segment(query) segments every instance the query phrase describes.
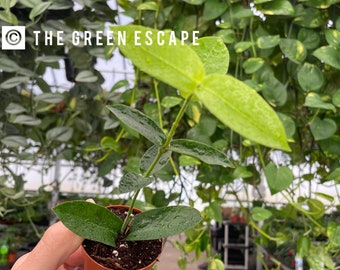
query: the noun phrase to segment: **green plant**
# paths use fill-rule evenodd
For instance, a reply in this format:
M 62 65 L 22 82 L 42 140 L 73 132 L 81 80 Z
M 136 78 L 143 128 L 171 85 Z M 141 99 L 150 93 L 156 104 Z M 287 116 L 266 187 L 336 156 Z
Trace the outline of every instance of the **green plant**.
M 114 246 L 117 235 L 122 232 L 126 240 L 142 240 L 162 238 L 182 232 L 192 227 L 201 221 L 200 213 L 193 208 L 184 206 L 169 206 L 146 211 L 132 217 L 131 213 L 138 195 L 143 188 L 155 180 L 154 175 L 171 162 L 173 154 L 180 154 L 190 156 L 212 166 L 219 166 L 224 169 L 233 165 L 224 153 L 202 142 L 179 138 L 175 138 L 178 127 L 192 100 L 197 100 L 202 103 L 221 121 L 253 141 L 284 150 L 289 150 L 283 127 L 277 115 L 256 92 L 238 80 L 226 74 L 228 68 L 229 60 L 229 54 L 221 39 L 216 37 L 199 39 L 196 47 L 183 44 L 178 39 L 175 43 L 171 43 L 171 33 L 164 33 L 164 45 L 159 45 L 157 37 L 160 32 L 154 29 L 133 25 L 112 27 L 116 42 L 120 33 L 126 34 L 126 43 L 118 44 L 120 51 L 131 60 L 139 70 L 149 74 L 158 80 L 165 82 L 178 90 L 182 98 L 181 105 L 174 122 L 170 124 L 170 129 L 165 132 L 149 117 L 138 110 L 121 104 L 111 105 L 107 107 L 120 122 L 123 128 L 127 130 L 133 130 L 147 139 L 151 145 L 141 159 L 139 171 L 129 171 L 124 174 L 119 185 L 119 191 L 123 193 L 133 192 L 130 209 L 125 220 L 121 220 L 103 207 L 80 201 L 63 203 L 54 208 L 55 212 L 65 225 L 78 234 L 88 239 L 99 241 Z M 140 44 L 136 47 L 135 34 L 140 33 Z

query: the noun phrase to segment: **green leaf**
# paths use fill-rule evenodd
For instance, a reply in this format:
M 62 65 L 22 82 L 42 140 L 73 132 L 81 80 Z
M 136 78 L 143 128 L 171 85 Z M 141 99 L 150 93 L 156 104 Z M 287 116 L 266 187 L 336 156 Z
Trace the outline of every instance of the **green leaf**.
M 300 258 L 302 258 L 308 255 L 309 253 L 310 248 L 311 244 L 310 238 L 303 235 L 300 235 L 297 242 L 297 254 L 298 254 Z
M 192 5 L 200 5 L 206 1 L 204 0 L 182 0 L 185 2 Z
M 198 45 L 191 45 L 191 47 L 197 54 L 200 58 L 204 66 L 205 72 L 207 74 L 215 73 L 226 74 L 228 70 L 230 56 L 229 58 L 229 52 L 222 39 L 218 37 L 204 37 L 197 40 Z
M 294 176 L 290 168 L 285 166 L 279 167 L 278 167 L 273 163 L 269 163 L 265 168 L 264 172 L 265 172 L 266 179 L 271 193 L 273 195 L 277 193 L 282 191 L 290 186 L 294 180 Z
M 314 49 L 319 46 L 320 41 L 320 37 L 319 33 L 313 30 L 305 28 L 301 28 L 298 34 L 298 38 L 304 45 L 307 50 Z
M 174 32 L 160 32 L 154 29 L 144 27 L 135 25 L 127 25 L 125 26 L 115 26 L 111 28 L 114 32 L 114 38 L 121 52 L 133 62 L 138 68 L 159 80 L 164 82 L 178 89 L 183 97 L 185 98 L 192 94 L 198 83 L 204 78 L 204 67 L 198 56 L 188 45 L 184 44 L 179 40 L 174 38 Z M 126 44 L 119 38 L 119 34 L 126 35 Z M 164 46 L 157 41 L 157 36 L 159 36 L 160 41 L 164 42 Z M 136 35 L 141 38 L 136 40 Z
M 182 98 L 174 96 L 166 96 L 162 99 L 161 104 L 164 108 L 171 108 L 176 106 L 180 104 L 183 100 Z
M 258 38 L 256 42 L 257 46 L 261 49 L 267 49 L 272 48 L 278 45 L 280 41 L 281 40 L 279 35 L 276 35 L 272 36 L 262 36 Z
M 303 11 L 298 13 L 295 17 L 293 21 L 293 23 L 294 23 L 300 26 L 308 28 L 315 28 L 319 27 L 324 24 L 325 20 L 324 18 L 324 14 L 321 10 L 313 8 L 305 8 Z
M 196 94 L 199 99 L 209 110 L 213 114 L 223 123 L 243 136 L 258 143 L 271 147 L 289 151 L 290 149 L 288 145 L 284 129 L 282 124 L 276 113 L 272 109 L 255 91 L 242 82 L 228 75 L 216 74 L 209 74 L 202 83 Z
M 323 46 L 314 51 L 313 54 L 316 57 L 320 60 L 329 65 L 337 69 L 340 69 L 340 49 L 339 47 L 327 46 Z
M 328 224 L 327 229 L 327 235 L 331 243 L 335 246 L 340 246 L 340 225 L 337 224 L 333 221 L 332 221 Z
M 18 1 L 19 0 L 3 0 L 2 2 L 1 0 L 0 7 L 2 7 L 6 10 L 7 10 L 13 7 Z
M 137 10 L 148 10 L 157 11 L 159 8 L 158 4 L 156 2 L 150 1 L 151 2 L 147 2 L 140 4 L 137 8 Z
M 73 134 L 73 128 L 71 127 L 66 126 L 62 126 L 60 127 L 56 127 L 51 129 L 47 131 L 46 135 L 46 139 L 49 141 L 53 141 L 66 142 L 70 140 L 72 138 Z
M 170 145 L 170 149 L 175 152 L 186 155 L 191 156 L 200 160 L 207 164 L 212 165 L 219 165 L 225 167 L 233 167 L 233 166 L 228 157 L 222 152 L 208 145 L 195 141 L 184 139 L 177 139 L 172 141 Z
M 201 216 L 199 211 L 193 208 L 186 206 L 170 206 L 168 207 L 158 208 L 153 210 L 145 211 L 135 216 L 132 223 L 129 234 L 125 240 L 133 241 L 140 240 L 147 240 L 163 238 L 181 233 L 191 228 L 201 221 Z
M 330 45 L 335 47 L 340 46 L 340 31 L 333 29 L 328 29 L 326 30 L 325 31 L 325 36 L 328 43 Z
M 78 73 L 75 79 L 76 82 L 88 83 L 92 83 L 97 81 L 98 79 L 98 77 L 94 75 L 92 71 L 86 70 Z
M 308 63 L 304 63 L 300 70 L 298 72 L 297 76 L 299 84 L 303 90 L 308 92 L 311 91 L 316 91 L 320 89 L 324 83 L 324 76 L 322 72 L 316 65 Z
M 332 102 L 336 107 L 340 107 L 340 89 L 338 89 L 332 96 Z
M 314 108 L 329 110 L 335 111 L 335 108 L 333 104 L 325 102 L 322 99 L 319 94 L 313 93 L 309 93 L 306 98 L 304 105 L 304 106 Z
M 29 18 L 30 20 L 34 20 L 35 17 L 41 14 L 47 10 L 48 8 L 52 3 L 53 2 L 42 2 L 32 8 L 31 13 L 30 11 Z
M 3 89 L 9 89 L 18 86 L 19 84 L 26 83 L 29 81 L 29 77 L 23 76 L 15 76 L 17 77 L 13 77 L 9 79 L 8 79 L 0 84 L 0 88 Z
M 53 208 L 53 211 L 66 227 L 78 235 L 86 239 L 100 242 L 112 246 L 116 246 L 115 242 L 122 225 L 122 220 L 116 215 L 104 207 L 92 203 L 81 201 L 73 201 L 69 202 L 63 203 Z
M 102 138 L 100 144 L 102 148 L 106 149 L 115 150 L 113 151 L 118 151 L 120 150 L 120 146 L 117 141 L 113 138 L 108 136 L 106 136 Z
M 0 69 L 5 72 L 17 72 L 20 68 L 18 64 L 14 61 L 6 58 L 0 58 Z
M 263 221 L 271 217 L 272 216 L 272 212 L 269 210 L 264 208 L 258 207 L 253 207 L 251 210 L 251 214 L 254 221 Z
M 284 114 L 280 113 L 278 113 L 278 115 L 282 122 L 286 133 L 288 138 L 293 138 L 294 135 L 296 130 L 296 126 L 294 120 L 290 117 Z
M 137 173 L 133 172 L 127 172 L 121 179 L 119 185 L 119 193 L 125 193 L 135 191 L 147 186 L 148 185 L 153 181 L 153 178 L 151 177 L 144 177 L 141 175 Z
M 321 119 L 318 117 L 316 117 L 310 125 L 310 128 L 313 135 L 316 141 L 325 139 L 329 138 L 333 135 L 334 135 L 337 129 L 337 125 L 335 121 L 333 119 L 327 118 Z
M 141 112 L 137 110 L 121 104 L 109 106 L 106 107 L 125 125 L 139 133 L 150 141 L 157 145 L 161 145 L 166 138 L 165 134 L 163 132 L 159 126 L 150 118 Z
M 148 171 L 149 169 L 153 163 L 159 151 L 158 146 L 154 145 L 153 145 L 145 152 L 141 160 L 140 165 L 140 169 L 143 173 Z M 161 157 L 152 169 L 150 173 L 150 175 L 162 169 L 168 162 L 172 153 L 171 151 L 167 151 L 163 153 L 162 153 Z
M 234 49 L 236 53 L 241 53 L 245 51 L 250 48 L 253 44 L 254 43 L 249 41 L 245 42 L 247 41 L 241 41 L 243 42 L 239 42 L 234 45 Z
M 259 70 L 263 65 L 264 64 L 264 60 L 261 58 L 257 58 L 253 57 L 248 59 L 244 62 L 243 62 L 242 66 L 247 74 L 252 74 Z
M 14 148 L 23 147 L 27 145 L 27 139 L 25 137 L 21 136 L 16 136 L 12 135 L 14 136 L 7 136 L 1 139 L 1 143 L 5 145 L 6 147 L 10 148 Z
M 334 180 L 338 185 L 340 182 L 340 167 L 338 168 L 337 168 L 326 176 L 324 180 L 326 181 L 330 181 Z
M 222 260 L 215 258 L 214 259 L 210 261 L 208 266 L 208 270 L 222 270 L 226 269 L 224 264 Z
M 13 123 L 18 124 L 26 125 L 31 126 L 36 126 L 40 124 L 41 122 L 41 120 L 37 118 L 27 115 L 18 115 L 14 118 Z
M 301 41 L 293 39 L 281 39 L 279 44 L 282 52 L 287 57 L 292 61 L 297 64 L 302 63 L 305 59 L 307 55 L 307 53 L 306 49 Z
M 277 0 L 273 1 L 264 3 L 260 11 L 266 15 L 282 15 L 293 16 L 295 12 L 294 9 L 294 8 L 291 3 L 287 0 Z
M 203 10 L 203 18 L 205 21 L 209 21 L 215 19 L 223 14 L 228 8 L 228 3 L 226 2 L 221 1 L 217 0 L 210 0 L 205 2 Z
M 15 103 L 11 103 L 13 102 L 9 103 L 5 110 L 6 113 L 11 114 L 18 114 L 23 113 L 27 111 L 26 108 L 19 104 Z
M 59 56 L 55 56 L 47 55 L 49 56 L 44 55 L 46 56 L 40 56 L 36 58 L 35 57 L 35 62 L 40 63 L 38 62 L 49 63 L 54 63 L 59 62 L 59 61 L 64 59 L 65 57 Z
M 16 16 L 11 12 L 9 11 L 11 10 L 1 10 L 0 13 L 0 20 L 4 21 L 12 25 L 18 25 L 18 20 Z
M 64 96 L 62 94 L 56 93 L 42 93 L 42 94 L 35 96 L 34 99 L 36 101 L 42 101 L 48 103 L 56 104 L 62 102 L 64 100 Z
M 33 8 L 38 5 L 42 3 L 42 1 L 40 0 L 20 0 L 20 3 L 29 8 Z

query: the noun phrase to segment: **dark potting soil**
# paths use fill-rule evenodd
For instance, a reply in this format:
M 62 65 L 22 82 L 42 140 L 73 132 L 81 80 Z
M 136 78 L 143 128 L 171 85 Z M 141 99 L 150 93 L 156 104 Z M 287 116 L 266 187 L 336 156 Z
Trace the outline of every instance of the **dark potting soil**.
M 134 270 L 142 268 L 150 264 L 158 257 L 162 250 L 163 243 L 162 239 L 138 241 L 124 241 L 122 235 L 119 235 L 116 242 L 116 247 L 112 247 L 104 244 L 89 240 L 84 240 L 83 244 L 84 248 L 89 255 L 96 261 L 102 265 L 108 268 L 115 270 Z M 127 213 L 127 209 L 109 209 L 114 213 L 124 219 Z

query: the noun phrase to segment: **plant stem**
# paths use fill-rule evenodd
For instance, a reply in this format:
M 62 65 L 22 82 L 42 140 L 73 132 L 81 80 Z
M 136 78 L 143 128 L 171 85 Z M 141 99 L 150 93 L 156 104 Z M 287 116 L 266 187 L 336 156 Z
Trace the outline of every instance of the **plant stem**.
M 180 110 L 177 115 L 175 120 L 171 128 L 163 145 L 158 148 L 158 153 L 154 160 L 146 172 L 145 171 L 144 177 L 150 177 L 151 174 L 154 168 L 164 153 L 165 153 L 170 150 L 169 149 L 170 143 L 173 137 L 181 119 L 183 116 L 190 102 L 192 96 L 188 96 L 190 97 L 186 98 Z M 138 189 L 135 193 L 134 195 L 126 217 L 123 222 L 121 229 L 122 234 L 123 233 L 127 233 L 129 226 L 131 222 L 131 215 L 136 201 L 141 189 Z

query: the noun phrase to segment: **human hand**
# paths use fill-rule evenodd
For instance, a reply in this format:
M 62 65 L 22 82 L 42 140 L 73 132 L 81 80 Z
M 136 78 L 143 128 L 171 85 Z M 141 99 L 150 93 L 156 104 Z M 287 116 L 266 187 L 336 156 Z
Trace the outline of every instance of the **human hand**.
M 83 261 L 79 247 L 84 239 L 75 234 L 65 227 L 61 222 L 58 222 L 48 228 L 41 239 L 33 250 L 19 258 L 12 268 L 12 270 L 67 270 L 72 268 L 66 266 L 72 266 L 81 265 Z

